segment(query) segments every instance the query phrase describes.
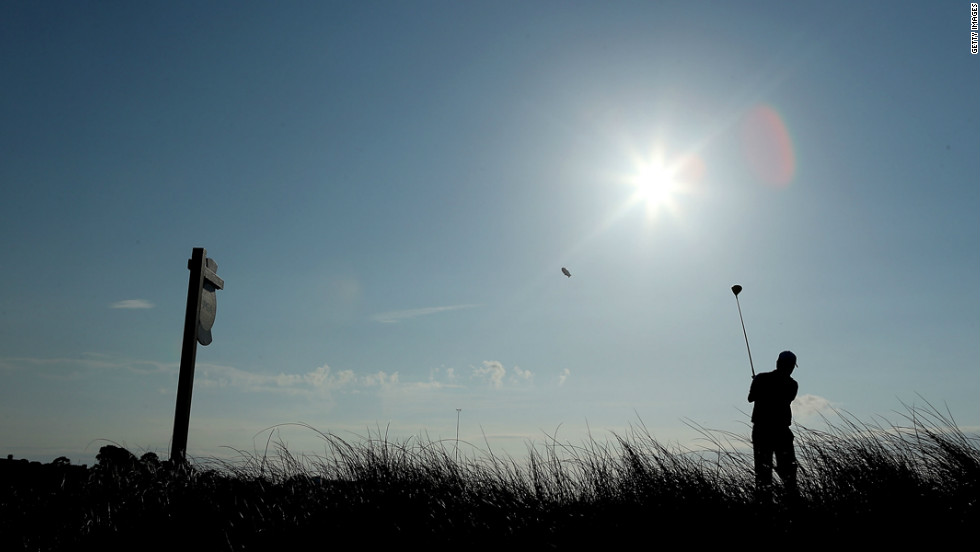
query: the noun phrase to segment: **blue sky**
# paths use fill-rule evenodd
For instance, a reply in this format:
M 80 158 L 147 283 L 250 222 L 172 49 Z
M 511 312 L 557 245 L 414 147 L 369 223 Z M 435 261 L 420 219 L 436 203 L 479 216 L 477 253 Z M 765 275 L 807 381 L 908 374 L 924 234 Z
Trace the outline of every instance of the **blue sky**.
M 980 425 L 980 59 L 969 52 L 969 2 L 547 2 L 6 2 L 0 9 L 0 246 L 5 260 L 0 275 L 0 453 L 44 461 L 62 455 L 88 464 L 106 440 L 167 456 L 171 437 L 190 253 L 205 246 L 223 278 L 211 346 L 199 348 L 188 454 L 202 457 L 264 447 L 271 426 L 299 422 L 348 437 L 387 428 L 391 436 L 455 439 L 458 408 L 461 441 L 520 455 L 530 441 L 604 439 L 640 421 L 662 442 L 695 443 L 690 423 L 747 434 L 749 365 L 731 284 L 737 284 L 756 371 L 770 370 L 779 351 L 792 348 L 799 356 L 797 423 L 814 426 L 835 408 L 869 420 L 927 400 L 973 431 Z M 322 451 L 314 432 L 286 425 L 279 434 L 293 452 Z M 638 192 L 650 166 L 668 175 L 649 199 Z

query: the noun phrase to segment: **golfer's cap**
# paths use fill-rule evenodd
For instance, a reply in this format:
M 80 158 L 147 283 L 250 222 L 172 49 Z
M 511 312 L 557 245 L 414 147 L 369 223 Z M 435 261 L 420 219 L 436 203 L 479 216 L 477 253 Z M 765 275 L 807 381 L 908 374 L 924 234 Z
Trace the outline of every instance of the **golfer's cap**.
M 787 350 L 780 353 L 778 357 L 777 363 L 783 364 L 784 363 L 790 363 L 794 366 L 798 366 L 797 361 L 796 355 L 792 352 Z

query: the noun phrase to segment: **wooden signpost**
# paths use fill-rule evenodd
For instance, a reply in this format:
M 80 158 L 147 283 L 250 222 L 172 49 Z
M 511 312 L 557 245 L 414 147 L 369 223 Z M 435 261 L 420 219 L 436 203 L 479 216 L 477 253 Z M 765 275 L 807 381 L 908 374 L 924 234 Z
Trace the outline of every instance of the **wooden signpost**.
M 211 329 L 215 320 L 216 308 L 216 290 L 223 289 L 224 281 L 216 275 L 217 263 L 212 259 L 207 258 L 205 248 L 194 248 L 188 266 L 190 271 L 185 318 L 173 434 L 171 449 L 171 461 L 177 464 L 186 464 L 186 451 L 197 347 L 198 343 L 205 346 L 212 342 Z

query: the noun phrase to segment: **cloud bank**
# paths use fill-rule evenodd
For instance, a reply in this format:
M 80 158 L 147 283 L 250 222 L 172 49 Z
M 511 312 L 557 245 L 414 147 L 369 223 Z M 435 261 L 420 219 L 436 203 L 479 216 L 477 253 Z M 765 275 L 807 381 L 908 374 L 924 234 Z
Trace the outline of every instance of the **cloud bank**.
M 478 367 L 472 369 L 472 377 L 476 379 L 490 384 L 490 386 L 497 389 L 502 388 L 505 382 L 512 384 L 532 383 L 534 374 L 515 365 L 511 371 L 511 375 L 507 379 L 507 369 L 498 361 L 483 361 L 482 366 Z
M 111 304 L 109 308 L 116 309 L 150 309 L 155 307 L 155 305 L 149 301 L 142 299 L 130 299 L 116 302 Z
M 383 371 L 361 376 L 356 375 L 352 370 L 333 371 L 328 365 L 324 365 L 304 374 L 263 374 L 244 371 L 230 366 L 214 365 L 198 365 L 199 375 L 196 385 L 211 387 L 231 387 L 253 392 L 266 391 L 277 391 L 291 393 L 327 392 L 358 387 L 385 387 L 399 384 L 399 376 L 397 372 L 389 374 Z
M 804 417 L 816 415 L 827 415 L 834 413 L 834 408 L 828 399 L 815 395 L 809 394 L 805 394 L 797 397 L 792 403 L 794 416 Z

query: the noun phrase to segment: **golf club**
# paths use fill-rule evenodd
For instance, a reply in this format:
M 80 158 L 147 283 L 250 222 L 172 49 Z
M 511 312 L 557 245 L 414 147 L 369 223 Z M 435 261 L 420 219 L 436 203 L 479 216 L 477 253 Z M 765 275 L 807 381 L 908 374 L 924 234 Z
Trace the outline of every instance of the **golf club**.
M 752 376 L 754 379 L 755 375 L 754 366 L 752 361 L 751 352 L 743 319 L 738 298 L 738 296 L 742 289 L 742 286 L 736 284 L 731 287 L 733 293 L 734 293 L 736 300 L 743 331 L 743 335 L 745 339 L 747 350 L 750 362 L 750 367 L 752 371 Z

